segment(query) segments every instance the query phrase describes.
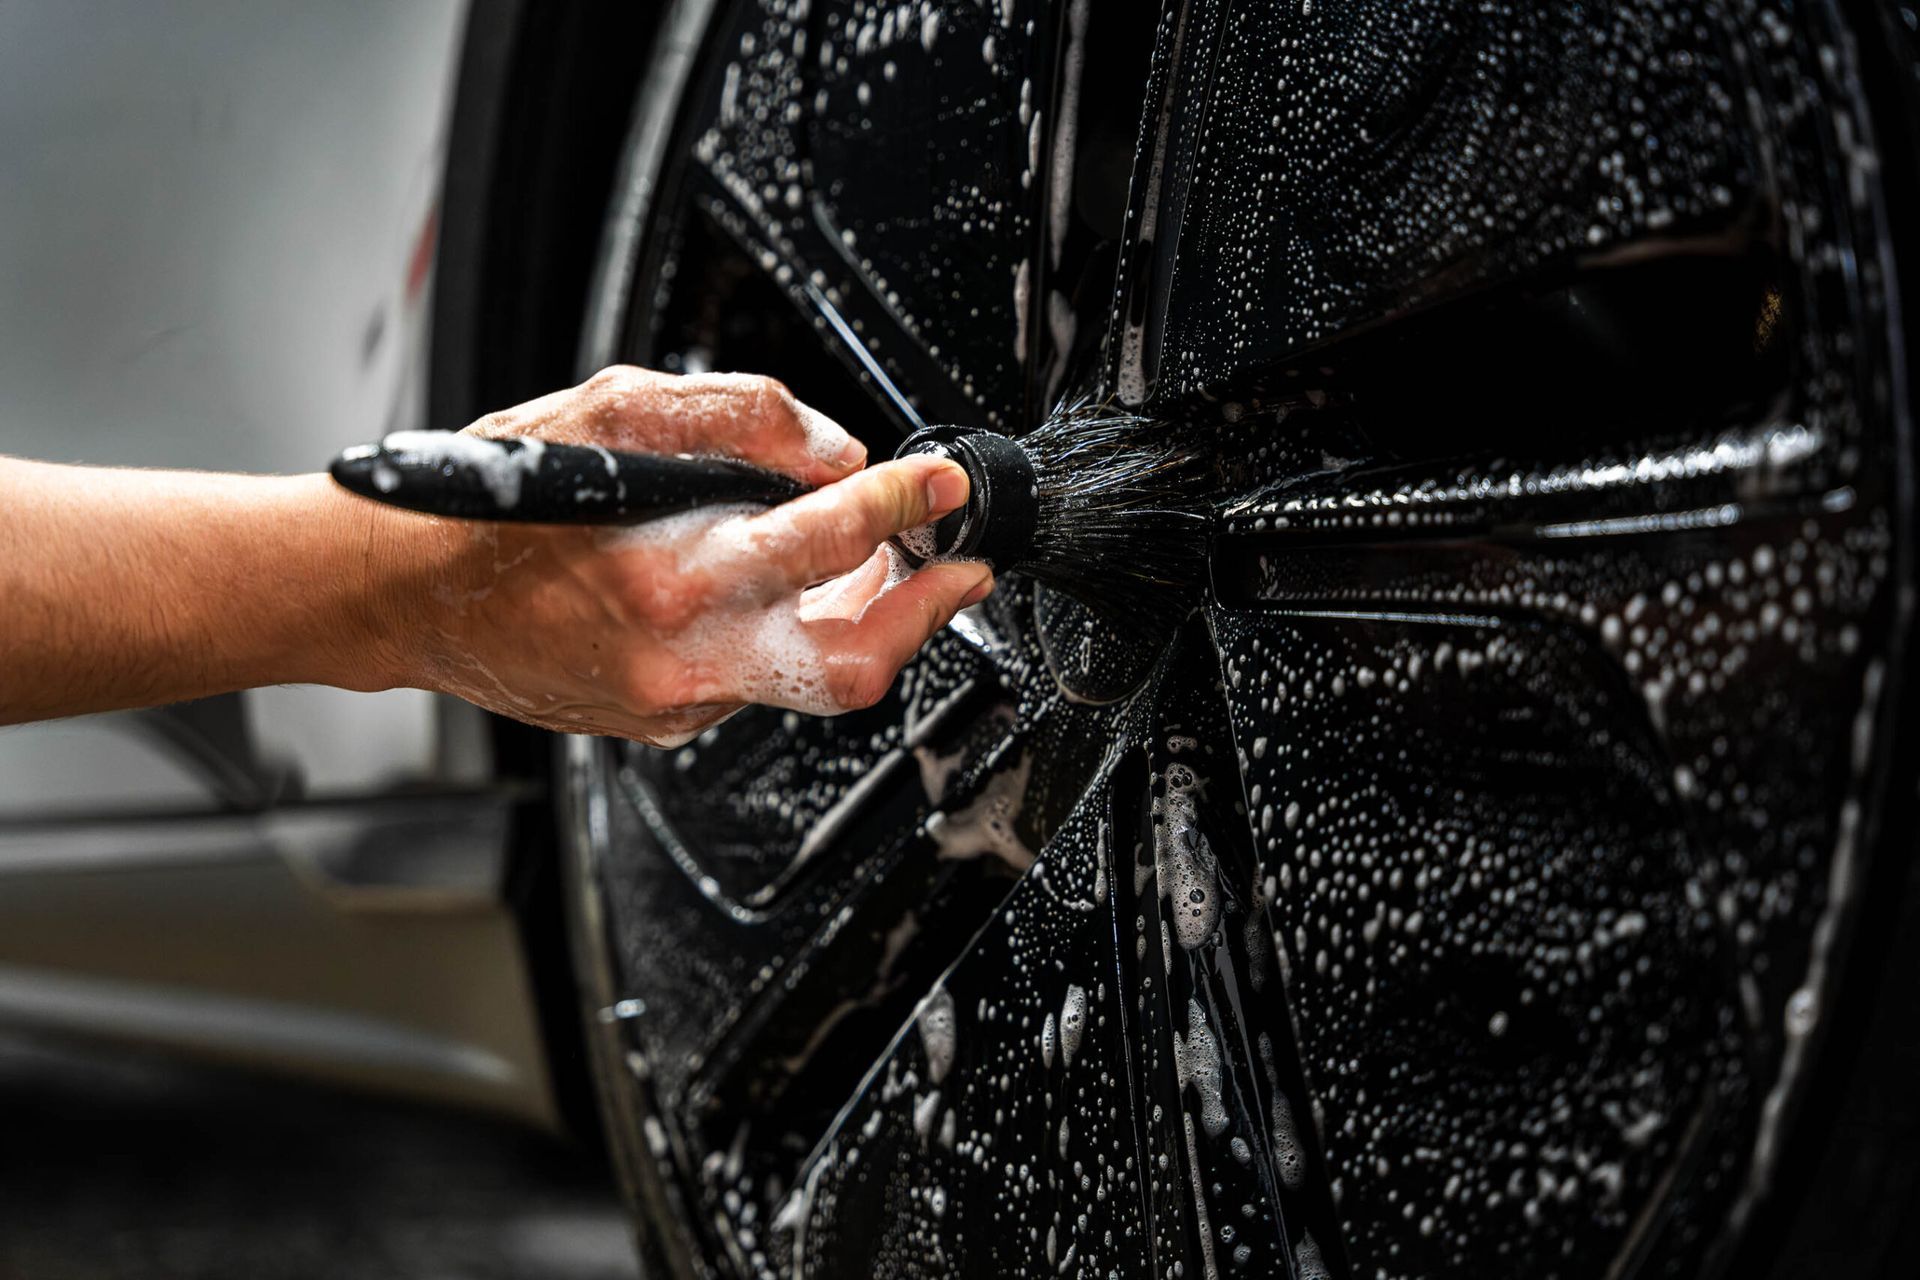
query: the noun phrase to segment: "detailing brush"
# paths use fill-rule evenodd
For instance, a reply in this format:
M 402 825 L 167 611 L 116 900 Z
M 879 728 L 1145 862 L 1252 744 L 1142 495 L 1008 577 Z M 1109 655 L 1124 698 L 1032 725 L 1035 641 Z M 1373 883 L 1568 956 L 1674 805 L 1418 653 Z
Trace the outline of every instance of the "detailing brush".
M 923 559 L 981 558 L 999 573 L 1014 569 L 1117 618 L 1143 619 L 1171 613 L 1206 584 L 1207 502 L 1218 488 L 1218 468 L 1205 444 L 1192 433 L 1175 433 L 1168 422 L 1085 401 L 1057 412 L 1018 440 L 987 431 L 948 426 L 929 426 L 909 436 L 894 456 L 937 452 L 961 464 L 971 477 L 969 503 L 932 525 L 899 538 L 904 550 Z
M 1000 572 L 1019 571 L 1117 618 L 1152 619 L 1173 612 L 1205 583 L 1206 502 L 1216 487 L 1216 467 L 1204 445 L 1177 438 L 1165 422 L 1087 402 L 1069 406 L 1018 440 L 984 430 L 947 426 L 926 427 L 906 439 L 894 456 L 936 453 L 964 466 L 971 480 L 968 504 L 933 524 L 895 539 L 911 560 L 978 559 Z M 454 518 L 558 524 L 635 524 L 698 507 L 746 503 L 772 506 L 806 491 L 798 482 L 774 472 L 729 459 L 641 454 L 515 438 L 492 439 L 452 433 L 409 431 L 345 451 L 330 468 L 335 481 L 357 494 L 407 509 Z

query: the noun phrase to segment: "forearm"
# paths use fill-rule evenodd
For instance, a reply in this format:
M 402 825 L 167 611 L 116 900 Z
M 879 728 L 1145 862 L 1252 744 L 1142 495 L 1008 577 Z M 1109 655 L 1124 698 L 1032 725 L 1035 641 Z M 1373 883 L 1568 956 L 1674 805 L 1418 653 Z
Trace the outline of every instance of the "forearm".
M 387 688 L 406 679 L 397 659 L 407 648 L 392 633 L 397 563 L 391 513 L 338 492 L 323 476 L 263 477 L 69 467 L 0 458 L 0 723 L 178 701 L 267 683 L 325 683 L 360 689 Z

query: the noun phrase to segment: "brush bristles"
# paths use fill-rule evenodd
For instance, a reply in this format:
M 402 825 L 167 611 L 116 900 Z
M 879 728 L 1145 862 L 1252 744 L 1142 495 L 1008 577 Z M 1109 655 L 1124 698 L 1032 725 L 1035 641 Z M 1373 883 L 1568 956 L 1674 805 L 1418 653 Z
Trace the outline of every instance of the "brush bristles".
M 1039 518 L 1030 553 L 1020 570 L 1118 618 L 1177 620 L 1207 586 L 1207 502 L 1217 484 L 1217 467 L 1197 432 L 1090 401 L 1067 407 L 1019 440 L 1035 466 L 1039 492 Z

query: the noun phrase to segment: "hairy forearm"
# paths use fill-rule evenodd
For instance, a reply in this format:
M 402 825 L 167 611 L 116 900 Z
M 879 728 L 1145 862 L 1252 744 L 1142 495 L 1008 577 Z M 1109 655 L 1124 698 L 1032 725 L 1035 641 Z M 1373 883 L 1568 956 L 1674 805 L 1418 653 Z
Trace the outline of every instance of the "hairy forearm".
M 315 682 L 360 689 L 387 688 L 406 679 L 397 662 L 406 645 L 394 634 L 397 561 L 391 513 L 340 493 L 322 476 L 266 477 L 72 467 L 0 458 L 0 723 L 171 702 L 269 683 Z

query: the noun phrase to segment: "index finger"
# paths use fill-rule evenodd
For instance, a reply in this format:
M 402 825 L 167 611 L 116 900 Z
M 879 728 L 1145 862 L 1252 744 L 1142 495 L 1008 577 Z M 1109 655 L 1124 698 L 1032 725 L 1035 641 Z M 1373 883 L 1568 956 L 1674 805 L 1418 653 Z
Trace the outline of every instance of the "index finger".
M 482 420 L 472 429 L 483 435 L 535 435 L 546 440 L 641 452 L 724 455 L 780 471 L 814 487 L 831 483 L 864 464 L 867 449 L 831 419 L 803 403 L 776 379 L 748 373 L 676 375 L 617 364 L 602 370 L 577 387 L 535 400 Z

